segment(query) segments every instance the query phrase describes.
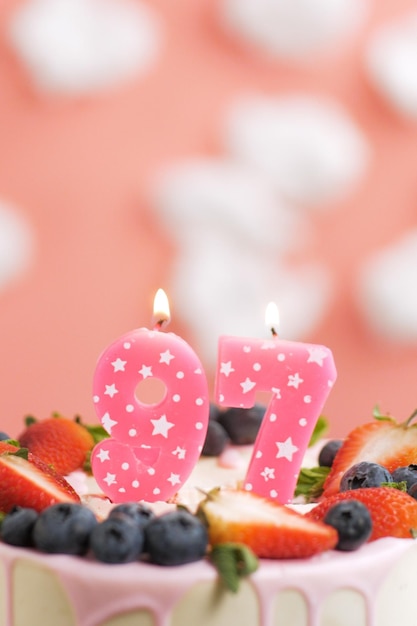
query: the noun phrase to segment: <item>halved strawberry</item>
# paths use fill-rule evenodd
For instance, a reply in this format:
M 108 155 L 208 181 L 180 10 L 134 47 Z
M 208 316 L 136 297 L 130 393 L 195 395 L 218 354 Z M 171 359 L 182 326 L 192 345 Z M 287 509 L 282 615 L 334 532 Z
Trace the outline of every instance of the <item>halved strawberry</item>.
M 340 481 L 344 473 L 353 465 L 362 461 L 373 462 L 384 466 L 391 472 L 398 467 L 417 463 L 417 424 L 409 424 L 414 415 L 404 423 L 398 424 L 393 418 L 385 418 L 381 421 L 370 422 L 355 428 L 347 437 L 337 453 L 330 471 L 325 481 L 322 498 L 325 498 L 339 491 Z
M 334 494 L 322 501 L 305 515 L 309 520 L 322 521 L 330 508 L 342 501 L 355 499 L 366 505 L 371 515 L 373 527 L 369 542 L 383 537 L 412 538 L 412 530 L 417 530 L 417 501 L 406 493 L 394 488 L 383 487 L 361 488 Z
M 7 512 L 15 505 L 32 508 L 40 511 L 53 504 L 63 502 L 80 502 L 80 498 L 66 480 L 45 464 L 39 459 L 29 453 L 26 458 L 13 452 L 5 452 L 0 455 L 0 511 Z
M 18 439 L 21 445 L 48 464 L 61 474 L 65 475 L 82 467 L 89 453 L 94 445 L 94 440 L 88 429 L 78 422 L 62 416 L 54 416 L 41 421 L 36 421 L 31 418 L 27 421 L 27 427 Z
M 198 513 L 205 521 L 208 527 L 209 539 L 212 546 L 229 542 L 242 543 L 249 547 L 258 557 L 274 559 L 295 558 L 305 558 L 334 547 L 338 539 L 337 532 L 329 526 L 309 520 L 299 513 L 280 504 L 244 490 L 217 489 L 210 492 L 204 501 L 200 503 Z

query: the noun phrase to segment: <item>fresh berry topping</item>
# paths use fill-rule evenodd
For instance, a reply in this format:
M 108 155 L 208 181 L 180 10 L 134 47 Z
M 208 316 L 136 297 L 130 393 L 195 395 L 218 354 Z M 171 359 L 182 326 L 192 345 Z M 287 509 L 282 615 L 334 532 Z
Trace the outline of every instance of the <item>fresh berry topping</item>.
M 144 531 L 131 516 L 124 514 L 120 514 L 117 516 L 109 517 L 94 528 L 90 537 L 90 547 L 92 552 L 96 559 L 102 562 L 110 564 L 117 564 L 126 563 L 138 560 L 142 552 L 144 543 Z
M 405 467 L 400 467 L 394 470 L 392 474 L 392 479 L 394 483 L 399 483 L 406 482 L 406 490 L 409 491 L 412 486 L 417 482 L 417 464 L 411 464 Z
M 380 419 L 378 421 L 367 423 L 356 428 L 348 435 L 336 456 L 330 472 L 325 482 L 323 496 L 326 497 L 338 492 L 341 478 L 350 467 L 362 461 L 373 462 L 384 466 L 391 473 L 398 467 L 405 466 L 416 461 L 417 437 L 417 424 L 410 425 L 411 419 L 401 425 L 391 418 Z
M 116 506 L 109 512 L 109 517 L 116 517 L 125 515 L 132 519 L 140 528 L 144 528 L 148 522 L 155 517 L 155 513 L 147 506 L 145 504 L 132 502 L 134 503 L 123 503 Z
M 307 519 L 318 521 L 323 521 L 329 509 L 336 504 L 348 500 L 360 500 L 368 509 L 371 515 L 373 528 L 369 541 L 384 537 L 411 538 L 413 529 L 417 529 L 417 501 L 406 493 L 394 488 L 386 487 L 376 487 L 374 488 L 365 488 L 337 493 L 322 500 L 319 504 L 306 514 Z
M 321 523 L 313 523 L 302 515 L 274 501 L 270 501 L 245 490 L 218 489 L 212 491 L 200 505 L 198 512 L 207 523 L 211 546 L 230 542 L 246 544 L 259 558 L 305 558 L 334 547 L 338 541 L 337 532 L 332 528 Z
M 223 426 L 230 438 L 233 444 L 238 445 L 245 445 L 254 444 L 265 413 L 265 407 L 256 403 L 255 406 L 249 409 L 237 408 L 230 408 L 221 413 L 218 418 L 219 423 Z
M 219 456 L 226 447 L 230 440 L 230 439 L 223 426 L 217 421 L 213 420 L 209 420 L 206 436 L 202 452 L 202 456 Z
M 219 416 L 220 416 L 221 412 L 220 408 L 215 404 L 211 402 L 209 406 L 209 420 L 218 420 Z
M 60 503 L 51 506 L 40 513 L 33 530 L 33 541 L 36 548 L 42 552 L 51 553 L 59 553 L 75 555 L 83 555 L 87 553 L 89 546 L 89 538 L 93 528 L 97 525 L 97 521 L 93 512 L 83 505 L 74 503 Z
M 169 566 L 185 564 L 202 559 L 207 551 L 208 543 L 208 536 L 206 527 L 197 517 L 182 509 L 164 514 L 151 521 L 145 528 L 145 546 L 150 562 L 159 565 Z
M 6 515 L 1 524 L 1 540 L 6 543 L 11 545 L 23 547 L 31 547 L 33 544 L 32 534 L 35 523 L 38 518 L 38 512 L 33 509 L 16 506 L 12 508 L 10 512 Z
M 349 468 L 342 477 L 340 483 L 340 491 L 345 491 L 353 489 L 364 488 L 377 487 L 381 486 L 385 483 L 392 483 L 393 481 L 391 474 L 385 467 L 377 463 L 362 461 Z
M 5 452 L 16 452 L 20 449 L 20 445 L 14 444 L 16 443 L 11 443 L 11 440 L 4 440 L 0 441 L 0 454 L 2 454 Z
M 350 551 L 358 549 L 364 543 L 369 539 L 372 531 L 372 520 L 368 509 L 363 503 L 357 500 L 347 500 L 335 505 L 329 509 L 325 516 L 323 521 L 337 530 L 339 539 L 335 549 L 343 551 Z
M 26 459 L 24 455 L 25 451 L 16 450 L 17 452 L 0 453 L 0 511 L 8 513 L 15 505 L 32 508 L 39 512 L 51 505 L 61 502 L 80 502 L 79 497 L 66 480 L 33 455 L 28 454 Z
M 344 441 L 339 439 L 335 439 L 329 441 L 324 445 L 320 451 L 318 458 L 318 463 L 320 467 L 332 467 L 336 454 L 342 445 Z
M 26 420 L 27 426 L 23 433 L 18 438 L 21 446 L 27 449 L 64 476 L 77 469 L 82 468 L 94 444 L 94 440 L 87 428 L 77 421 L 60 416 L 55 416 L 41 421 L 36 421 L 31 418 Z
M 9 435 L 6 433 L 2 431 L 0 431 L 0 441 L 10 440 L 11 439 Z

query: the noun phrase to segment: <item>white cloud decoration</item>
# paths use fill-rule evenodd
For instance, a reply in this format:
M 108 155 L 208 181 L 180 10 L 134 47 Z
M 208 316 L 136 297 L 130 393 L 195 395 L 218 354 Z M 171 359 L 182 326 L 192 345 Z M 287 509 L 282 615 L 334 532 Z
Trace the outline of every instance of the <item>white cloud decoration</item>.
M 25 217 L 14 208 L 4 202 L 0 201 L 0 292 L 4 290 L 8 285 L 18 279 L 27 271 L 33 262 L 35 247 L 35 235 L 32 227 Z
M 389 23 L 380 28 L 373 36 L 369 43 L 366 55 L 366 65 L 370 79 L 382 96 L 399 112 L 407 116 L 417 117 L 417 13 L 415 12 L 401 17 L 401 19 Z
M 160 25 L 152 11 L 139 1 L 127 0 L 27 0 L 16 9 L 9 22 L 9 38 L 13 47 L 31 74 L 35 83 L 40 90 L 71 95 L 90 93 L 107 88 L 122 81 L 147 71 L 154 62 L 160 46 Z
M 330 273 L 319 265 L 290 269 L 284 261 L 284 255 L 306 242 L 310 232 L 304 217 L 279 199 L 265 180 L 256 173 L 226 159 L 196 159 L 171 166 L 157 177 L 153 189 L 154 202 L 161 220 L 177 243 L 177 255 L 171 267 L 170 287 L 173 315 L 178 314 L 189 326 L 196 338 L 196 345 L 207 363 L 213 366 L 216 361 L 218 335 L 228 333 L 243 336 L 267 337 L 264 319 L 266 304 L 274 299 L 279 306 L 281 322 L 279 330 L 283 337 L 294 339 L 303 337 L 320 321 L 327 306 L 331 291 Z
M 300 94 L 272 96 L 248 95 L 237 100 L 230 108 L 224 133 L 226 150 L 239 161 L 263 173 L 283 196 L 294 203 L 311 207 L 318 204 L 327 204 L 345 195 L 364 176 L 370 156 L 370 147 L 363 133 L 340 104 L 333 100 Z
M 358 302 L 368 324 L 377 334 L 394 341 L 407 343 L 412 342 L 417 342 L 417 229 L 408 232 L 394 243 L 372 255 L 361 269 L 358 282 Z
M 326 51 L 328 47 L 336 45 L 356 31 L 363 22 L 369 8 L 368 0 L 223 0 L 220 6 L 220 19 L 224 30 L 261 50 L 270 57 L 302 61 L 309 59 L 310 55 Z

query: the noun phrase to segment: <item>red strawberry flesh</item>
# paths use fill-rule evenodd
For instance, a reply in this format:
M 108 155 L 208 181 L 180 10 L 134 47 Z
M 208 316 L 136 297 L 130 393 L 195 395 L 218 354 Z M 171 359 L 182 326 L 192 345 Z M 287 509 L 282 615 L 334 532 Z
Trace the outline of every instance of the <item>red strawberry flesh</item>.
M 243 490 L 223 489 L 225 490 L 214 490 L 200 506 L 200 511 L 208 524 L 208 530 L 211 545 L 230 542 L 244 543 L 259 557 L 273 559 L 296 558 L 305 558 L 334 547 L 337 542 L 337 534 L 334 529 L 321 523 L 309 524 L 310 521 L 300 514 L 284 506 Z
M 330 508 L 341 501 L 355 499 L 363 503 L 368 509 L 371 515 L 373 527 L 369 542 L 383 537 L 412 538 L 412 530 L 417 530 L 417 501 L 406 493 L 394 488 L 384 487 L 361 488 L 334 494 L 323 500 L 306 514 L 306 518 L 317 521 L 322 521 Z
M 39 511 L 53 504 L 61 502 L 79 502 L 80 498 L 63 477 L 50 470 L 36 458 L 31 457 L 27 460 L 14 454 L 1 454 L 0 459 L 0 510 L 7 513 L 15 505 L 32 508 Z
M 324 485 L 323 497 L 325 498 L 339 491 L 341 478 L 350 467 L 362 461 L 373 462 L 384 466 L 391 472 L 398 467 L 406 466 L 417 461 L 417 425 L 398 424 L 394 421 L 375 421 L 363 425 L 356 428 L 350 433 L 337 453 L 332 467 Z

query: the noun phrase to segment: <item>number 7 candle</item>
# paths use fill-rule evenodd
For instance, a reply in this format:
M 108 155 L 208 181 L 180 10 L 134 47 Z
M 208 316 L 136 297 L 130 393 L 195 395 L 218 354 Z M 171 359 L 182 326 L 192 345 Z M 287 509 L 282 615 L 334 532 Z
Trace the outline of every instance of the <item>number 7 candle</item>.
M 244 483 L 244 488 L 285 504 L 292 500 L 302 461 L 315 425 L 337 375 L 332 353 L 327 347 L 279 339 L 275 330 L 278 312 L 276 306 L 272 303 L 267 307 L 266 320 L 272 331 L 272 338 L 268 340 L 225 336 L 219 338 L 215 393 L 216 401 L 222 406 L 250 408 L 254 405 L 257 391 L 270 392 L 272 397 L 266 410 L 255 444 Z
M 199 458 L 206 434 L 209 410 L 208 387 L 203 367 L 191 347 L 180 336 L 160 331 L 169 322 L 169 306 L 164 292 L 160 289 L 155 297 L 154 317 L 158 320 L 153 329 L 139 328 L 124 334 L 105 349 L 98 361 L 94 376 L 93 389 L 96 412 L 103 426 L 111 436 L 95 446 L 91 459 L 93 474 L 100 487 L 112 502 L 167 500 L 175 494 L 188 477 Z M 164 394 L 161 400 L 152 404 L 143 403 L 137 393 L 138 385 L 148 378 L 156 378 L 164 384 Z

